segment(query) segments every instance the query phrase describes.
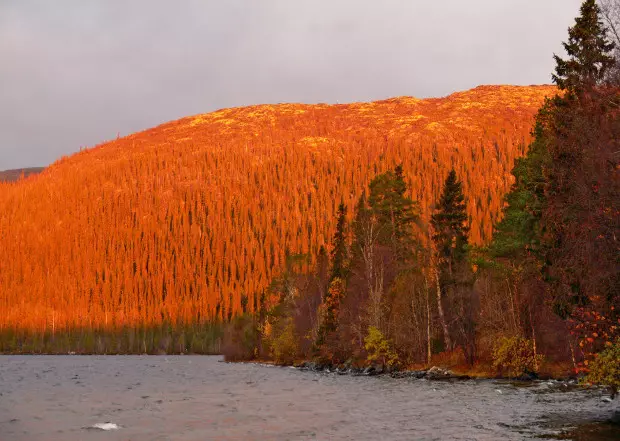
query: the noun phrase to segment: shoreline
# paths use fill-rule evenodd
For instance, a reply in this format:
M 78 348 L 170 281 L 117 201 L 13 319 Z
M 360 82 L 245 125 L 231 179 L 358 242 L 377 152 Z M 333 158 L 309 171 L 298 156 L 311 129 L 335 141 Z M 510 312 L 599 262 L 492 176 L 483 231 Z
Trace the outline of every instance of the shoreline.
M 292 364 L 278 364 L 269 360 L 222 360 L 222 362 L 234 364 L 238 363 L 287 368 L 293 368 L 303 371 L 340 375 L 376 377 L 387 376 L 398 379 L 403 378 L 424 379 L 436 381 L 493 380 L 499 380 L 524 383 L 542 381 L 552 381 L 573 386 L 594 387 L 607 387 L 609 386 L 579 384 L 580 377 L 576 375 L 553 375 L 549 373 L 530 373 L 515 377 L 504 376 L 483 370 L 440 367 L 435 365 L 418 369 L 385 369 L 379 365 L 357 367 L 319 363 L 310 361 L 302 361 Z

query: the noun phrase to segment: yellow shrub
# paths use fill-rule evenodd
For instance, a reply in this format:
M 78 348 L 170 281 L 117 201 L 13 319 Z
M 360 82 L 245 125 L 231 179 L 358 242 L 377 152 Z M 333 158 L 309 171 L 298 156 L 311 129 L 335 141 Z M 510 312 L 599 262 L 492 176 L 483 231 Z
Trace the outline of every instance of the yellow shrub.
M 595 359 L 590 365 L 590 371 L 586 379 L 590 383 L 607 385 L 611 387 L 615 395 L 620 388 L 620 338 L 615 343 L 597 355 Z
M 368 335 L 364 338 L 365 348 L 368 353 L 367 361 L 371 363 L 380 362 L 384 365 L 389 366 L 395 366 L 398 362 L 398 356 L 392 348 L 390 343 L 378 328 L 371 326 L 368 330 Z
M 543 359 L 543 355 L 536 355 L 531 341 L 521 337 L 516 337 L 508 338 L 504 337 L 495 348 L 493 355 L 493 367 L 507 373 L 509 377 L 517 377 L 525 374 L 528 372 L 536 372 Z
M 298 341 L 295 332 L 295 327 L 292 318 L 287 318 L 282 320 L 278 327 L 273 329 L 270 344 L 274 360 L 277 364 L 286 365 L 293 364 L 298 353 Z

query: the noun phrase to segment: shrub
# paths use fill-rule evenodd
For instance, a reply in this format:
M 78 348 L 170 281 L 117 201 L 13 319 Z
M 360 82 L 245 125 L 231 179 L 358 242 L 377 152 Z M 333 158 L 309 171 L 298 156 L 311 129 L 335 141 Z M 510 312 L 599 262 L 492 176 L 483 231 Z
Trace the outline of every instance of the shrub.
M 534 349 L 532 341 L 521 337 L 516 337 L 508 338 L 504 337 L 495 348 L 493 355 L 493 367 L 501 371 L 502 373 L 507 372 L 510 378 L 518 377 L 530 372 L 536 372 L 543 359 L 543 355 L 536 355 Z
M 386 366 L 395 366 L 398 362 L 398 357 L 392 348 L 390 343 L 378 328 L 371 326 L 368 330 L 368 335 L 364 338 L 365 348 L 368 353 L 367 361 L 371 363 L 380 362 Z
M 597 355 L 590 365 L 590 371 L 585 380 L 590 383 L 607 385 L 611 387 L 615 396 L 620 388 L 620 338 L 616 342 Z
M 289 317 L 282 320 L 273 328 L 270 344 L 274 360 L 276 364 L 285 365 L 293 364 L 298 353 L 298 342 L 295 333 L 295 327 L 292 318 Z
M 222 352 L 226 361 L 235 361 L 250 360 L 254 358 L 257 350 L 259 339 L 259 333 L 255 321 L 251 316 L 246 314 L 234 318 L 225 331 Z

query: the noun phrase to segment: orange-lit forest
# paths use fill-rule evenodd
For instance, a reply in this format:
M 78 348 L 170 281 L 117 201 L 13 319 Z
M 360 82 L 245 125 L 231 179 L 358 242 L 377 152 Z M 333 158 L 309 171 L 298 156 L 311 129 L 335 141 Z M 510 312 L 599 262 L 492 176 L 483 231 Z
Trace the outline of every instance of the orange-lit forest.
M 620 389 L 620 246 L 620 183 L 618 179 L 620 143 L 620 59 L 601 19 L 604 13 L 594 0 L 585 0 L 564 48 L 569 58 L 555 57 L 556 68 L 551 77 L 558 88 L 535 113 L 531 138 L 524 156 L 513 161 L 511 189 L 502 197 L 501 155 L 506 156 L 509 136 L 499 144 L 496 137 L 506 130 L 483 130 L 485 142 L 466 133 L 467 153 L 455 148 L 449 156 L 434 162 L 435 142 L 424 138 L 419 143 L 430 157 L 397 151 L 388 170 L 375 169 L 370 183 L 364 186 L 352 210 L 350 199 L 338 205 L 335 231 L 326 247 L 312 252 L 313 263 L 304 254 L 287 253 L 282 272 L 274 276 L 258 311 L 235 316 L 226 327 L 221 350 L 227 360 L 267 359 L 283 365 L 302 363 L 305 368 L 368 375 L 389 373 L 428 378 L 455 378 L 446 366 L 468 375 L 495 375 L 528 380 L 545 377 L 584 375 L 582 381 L 608 385 L 614 393 Z M 498 147 L 496 159 L 475 147 L 488 142 Z M 463 116 L 479 104 L 461 105 Z M 438 195 L 436 183 L 437 171 L 444 178 Z M 492 238 L 487 232 L 487 222 L 492 222 Z M 476 123 L 488 128 L 483 116 Z M 431 368 L 421 371 L 410 371 L 416 367 Z
M 412 198 L 420 202 L 424 219 L 428 219 L 430 205 L 436 199 L 448 170 L 454 167 L 463 181 L 471 227 L 471 242 L 478 244 L 488 241 L 502 205 L 502 198 L 511 185 L 510 170 L 529 142 L 533 116 L 553 87 L 485 86 L 439 99 L 395 98 L 377 102 L 342 105 L 267 105 L 228 109 L 175 121 L 62 158 L 39 175 L 14 183 L 0 183 L 0 328 L 47 332 L 70 328 L 144 326 L 225 320 L 242 310 L 242 298 L 247 297 L 247 308 L 252 311 L 272 277 L 283 267 L 285 251 L 314 254 L 333 236 L 338 205 L 343 198 L 351 213 L 361 191 L 374 175 L 402 162 Z

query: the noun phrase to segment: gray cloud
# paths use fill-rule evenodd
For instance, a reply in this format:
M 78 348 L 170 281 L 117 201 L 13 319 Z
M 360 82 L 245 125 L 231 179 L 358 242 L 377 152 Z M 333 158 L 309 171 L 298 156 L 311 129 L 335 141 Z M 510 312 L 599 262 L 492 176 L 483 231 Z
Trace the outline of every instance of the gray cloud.
M 90 146 L 176 118 L 232 106 L 281 102 L 340 102 L 374 100 L 398 95 L 441 96 L 482 84 L 548 84 L 553 66 L 552 53 L 559 52 L 582 0 L 440 0 L 432 2 L 419 0 L 311 0 L 142 1 L 1 0 L 0 5 L 0 169 L 45 165 L 84 146 Z

